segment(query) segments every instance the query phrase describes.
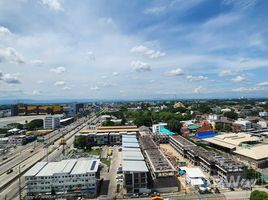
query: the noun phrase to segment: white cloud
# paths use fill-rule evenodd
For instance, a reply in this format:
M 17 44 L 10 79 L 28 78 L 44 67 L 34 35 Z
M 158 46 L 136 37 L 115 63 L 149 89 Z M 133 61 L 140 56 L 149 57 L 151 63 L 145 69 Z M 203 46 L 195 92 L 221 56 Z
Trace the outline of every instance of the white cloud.
M 35 96 L 41 95 L 41 91 L 37 90 L 33 90 L 32 94 Z
M 157 58 L 165 56 L 167 54 L 164 52 L 162 52 L 154 50 L 142 45 L 138 45 L 140 46 L 136 46 L 131 49 L 130 50 L 131 53 L 138 53 L 148 56 L 150 58 Z
M 66 72 L 66 68 L 61 66 L 56 68 L 51 68 L 50 71 L 51 72 L 58 74 L 60 74 Z
M 43 84 L 45 82 L 42 80 L 37 81 L 38 84 Z
M 0 27 L 0 36 L 11 35 L 11 33 L 9 29 L 5 27 L 1 26 Z
M 90 90 L 97 91 L 99 91 L 101 89 L 97 86 L 93 86 L 95 87 L 91 87 Z
M 248 80 L 243 76 L 237 75 L 239 76 L 237 76 L 231 80 L 233 81 L 239 83 L 237 82 L 242 82 Z
M 138 61 L 133 61 L 131 62 L 131 66 L 132 66 L 134 71 L 139 72 L 143 72 L 150 71 L 152 70 L 150 65 L 147 63 L 137 60 Z
M 91 61 L 95 61 L 96 60 L 95 55 L 92 51 L 88 51 L 87 53 L 88 57 Z
M 258 87 L 242 87 L 238 88 L 232 89 L 233 92 L 253 92 L 265 90 L 264 88 Z
M 261 82 L 255 85 L 260 86 L 268 86 L 268 81 L 266 82 Z
M 35 60 L 32 60 L 28 63 L 33 65 L 40 66 L 44 64 L 45 63 L 41 60 L 37 60 L 39 59 Z
M 20 84 L 21 82 L 18 77 L 18 76 L 17 72 L 16 74 L 11 74 L 7 73 L 5 74 L 1 72 L 0 73 L 0 81 L 2 81 L 9 84 Z
M 18 64 L 24 64 L 25 62 L 24 58 L 13 48 L 9 47 L 5 48 L 1 48 L 3 49 L 0 48 L 0 64 L 2 62 L 6 62 Z
M 102 17 L 104 18 L 99 18 L 98 21 L 99 23 L 104 24 L 115 25 L 115 24 L 112 18 L 110 17 Z
M 166 76 L 180 76 L 184 75 L 183 70 L 180 68 L 176 68 L 178 69 L 171 70 L 165 73 Z
M 206 80 L 209 78 L 205 76 L 200 75 L 202 76 L 195 76 L 189 75 L 185 77 L 187 78 L 187 79 L 191 81 L 199 81 Z
M 45 6 L 52 10 L 59 11 L 64 11 L 64 10 L 60 2 L 60 0 L 41 0 L 41 3 Z
M 224 4 L 233 6 L 235 9 L 242 10 L 247 10 L 252 8 L 256 5 L 257 1 L 258 0 L 224 0 L 223 2 Z
M 195 88 L 193 92 L 197 94 L 198 94 L 202 93 L 203 89 L 200 85 L 199 87 Z
M 229 76 L 234 75 L 234 74 L 235 73 L 230 70 L 224 70 L 220 72 L 219 75 L 221 77 Z
M 103 79 L 106 79 L 107 77 L 108 76 L 104 75 L 100 77 Z
M 71 87 L 66 86 L 62 88 L 62 89 L 66 91 L 71 90 Z
M 148 8 L 144 11 L 145 14 L 149 14 L 158 15 L 163 13 L 166 12 L 167 7 L 165 6 L 160 6 L 156 7 Z
M 113 72 L 113 76 L 118 76 L 120 74 L 117 72 Z
M 64 86 L 66 84 L 65 81 L 57 81 L 53 84 L 56 86 Z

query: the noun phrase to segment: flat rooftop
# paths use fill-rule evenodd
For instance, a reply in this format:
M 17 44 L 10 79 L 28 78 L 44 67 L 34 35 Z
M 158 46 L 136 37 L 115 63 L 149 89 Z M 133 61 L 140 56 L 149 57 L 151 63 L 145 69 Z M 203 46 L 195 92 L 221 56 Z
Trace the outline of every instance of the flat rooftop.
M 82 130 L 79 132 L 83 134 L 90 133 L 122 133 L 133 132 L 137 132 L 140 130 L 138 129 L 133 129 L 127 128 L 125 129 L 92 129 L 86 130 Z
M 52 176 L 58 174 L 81 174 L 93 172 L 97 172 L 99 165 L 100 160 L 96 159 L 92 159 L 84 158 L 82 159 L 74 159 L 64 160 L 57 162 L 39 162 L 24 174 L 24 176 L 35 176 L 39 177 L 46 176 Z
M 141 152 L 142 151 L 124 151 L 123 149 L 122 154 L 123 161 L 124 160 L 144 160 L 144 158 Z
M 127 160 L 123 160 L 122 163 L 122 168 L 123 172 L 148 172 L 148 169 L 146 165 L 145 161 L 136 161 L 138 160 L 131 161 Z

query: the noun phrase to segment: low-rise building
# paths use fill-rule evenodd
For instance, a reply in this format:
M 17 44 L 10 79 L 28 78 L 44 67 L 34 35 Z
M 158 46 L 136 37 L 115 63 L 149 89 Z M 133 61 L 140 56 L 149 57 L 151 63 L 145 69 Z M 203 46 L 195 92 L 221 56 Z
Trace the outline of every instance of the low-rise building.
M 35 165 L 23 175 L 25 178 L 27 193 L 30 196 L 34 196 L 40 194 L 44 194 L 51 193 L 53 190 L 56 194 L 59 193 L 69 193 L 78 192 L 81 194 L 92 195 L 96 195 L 97 184 L 99 164 L 101 162 L 97 159 L 92 159 L 84 158 L 82 159 L 77 159 L 63 160 L 59 162 L 39 162 Z
M 60 125 L 60 118 L 52 115 L 48 116 L 47 115 L 44 119 L 43 124 L 44 129 L 52 130 L 59 127 Z

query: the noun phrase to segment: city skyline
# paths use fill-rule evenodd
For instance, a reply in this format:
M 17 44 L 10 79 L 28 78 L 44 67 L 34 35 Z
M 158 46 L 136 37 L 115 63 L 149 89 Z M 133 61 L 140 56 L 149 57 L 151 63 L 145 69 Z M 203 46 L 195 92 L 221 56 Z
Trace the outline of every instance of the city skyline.
M 36 1 L 26 0 L 18 0 L 14 1 L 0 0 L 0 99 L 56 99 L 60 98 L 77 99 L 128 99 L 217 98 L 260 97 L 268 97 L 268 80 L 267 37 L 268 27 L 266 23 L 268 2 L 263 0 L 253 0 L 235 1 L 231 0 L 217 1 L 206 0 L 184 1 L 175 0 L 165 1 L 158 0 L 152 1 L 129 1 L 117 0 L 110 3 L 101 0 L 93 1 L 45 0 Z

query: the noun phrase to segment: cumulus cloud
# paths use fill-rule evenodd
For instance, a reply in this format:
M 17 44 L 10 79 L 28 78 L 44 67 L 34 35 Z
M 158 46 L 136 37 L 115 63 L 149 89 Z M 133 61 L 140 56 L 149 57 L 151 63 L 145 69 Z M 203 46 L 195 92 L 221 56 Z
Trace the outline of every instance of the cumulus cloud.
M 261 82 L 255 85 L 260 86 L 268 86 L 268 81 L 266 82 Z
M 90 90 L 95 91 L 99 91 L 101 89 L 97 86 L 93 86 L 95 87 L 91 87 Z
M 41 0 L 42 6 L 43 4 L 46 8 L 47 7 L 52 10 L 59 11 L 64 11 L 64 10 L 60 2 L 60 0 Z
M 219 75 L 221 77 L 230 76 L 234 74 L 231 70 L 224 70 L 220 72 Z
M 195 88 L 193 92 L 197 94 L 198 94 L 202 93 L 203 89 L 203 88 L 199 86 L 200 87 Z
M 157 58 L 165 56 L 167 54 L 164 52 L 159 52 L 161 51 L 154 50 L 142 45 L 138 45 L 140 46 L 136 46 L 131 49 L 130 50 L 131 53 L 137 53 L 142 54 L 149 57 L 150 58 Z
M 33 60 L 29 61 L 30 62 L 28 63 L 36 66 L 40 66 L 44 64 L 45 63 L 41 60 L 35 59 L 37 60 Z
M 102 24 L 115 25 L 115 24 L 112 18 L 110 17 L 101 17 L 103 18 L 100 18 L 99 17 L 98 22 Z
M 35 96 L 41 95 L 41 91 L 37 90 L 33 90 L 32 94 Z
M 66 85 L 65 81 L 57 81 L 53 84 L 56 86 L 62 86 Z
M 7 73 L 5 74 L 1 72 L 0 73 L 0 81 L 2 81 L 9 84 L 20 84 L 21 82 L 18 77 L 18 74 L 11 74 Z
M 247 80 L 244 76 L 237 75 L 239 76 L 237 76 L 231 80 L 238 83 L 239 82 L 243 82 Z
M 9 29 L 5 27 L 1 26 L 0 27 L 0 36 L 12 35 L 11 34 L 11 33 Z
M 71 90 L 71 87 L 66 86 L 62 88 L 62 89 L 66 91 Z
M 187 78 L 187 79 L 191 81 L 199 81 L 206 80 L 209 78 L 205 76 L 200 75 L 202 76 L 195 76 L 189 75 L 185 77 Z
M 118 76 L 120 74 L 117 72 L 113 72 L 113 76 Z
M 178 69 L 171 70 L 167 72 L 165 72 L 166 77 L 167 76 L 172 76 L 170 77 L 176 76 L 180 76 L 184 75 L 183 70 L 180 68 L 176 68 Z
M 58 74 L 62 74 L 62 73 L 66 72 L 66 68 L 61 66 L 56 68 L 51 68 L 50 71 L 51 72 Z
M 42 80 L 37 81 L 38 84 L 43 84 L 45 82 Z
M 88 51 L 87 54 L 90 61 L 95 61 L 96 60 L 95 55 L 92 51 Z
M 139 72 L 143 72 L 150 71 L 152 70 L 150 65 L 147 63 L 137 60 L 138 61 L 133 61 L 131 62 L 131 66 L 132 66 L 134 71 Z
M 0 48 L 0 64 L 2 62 L 6 62 L 18 64 L 24 64 L 25 62 L 24 58 L 13 48 L 9 47 L 5 48 L 1 48 L 3 49 Z

